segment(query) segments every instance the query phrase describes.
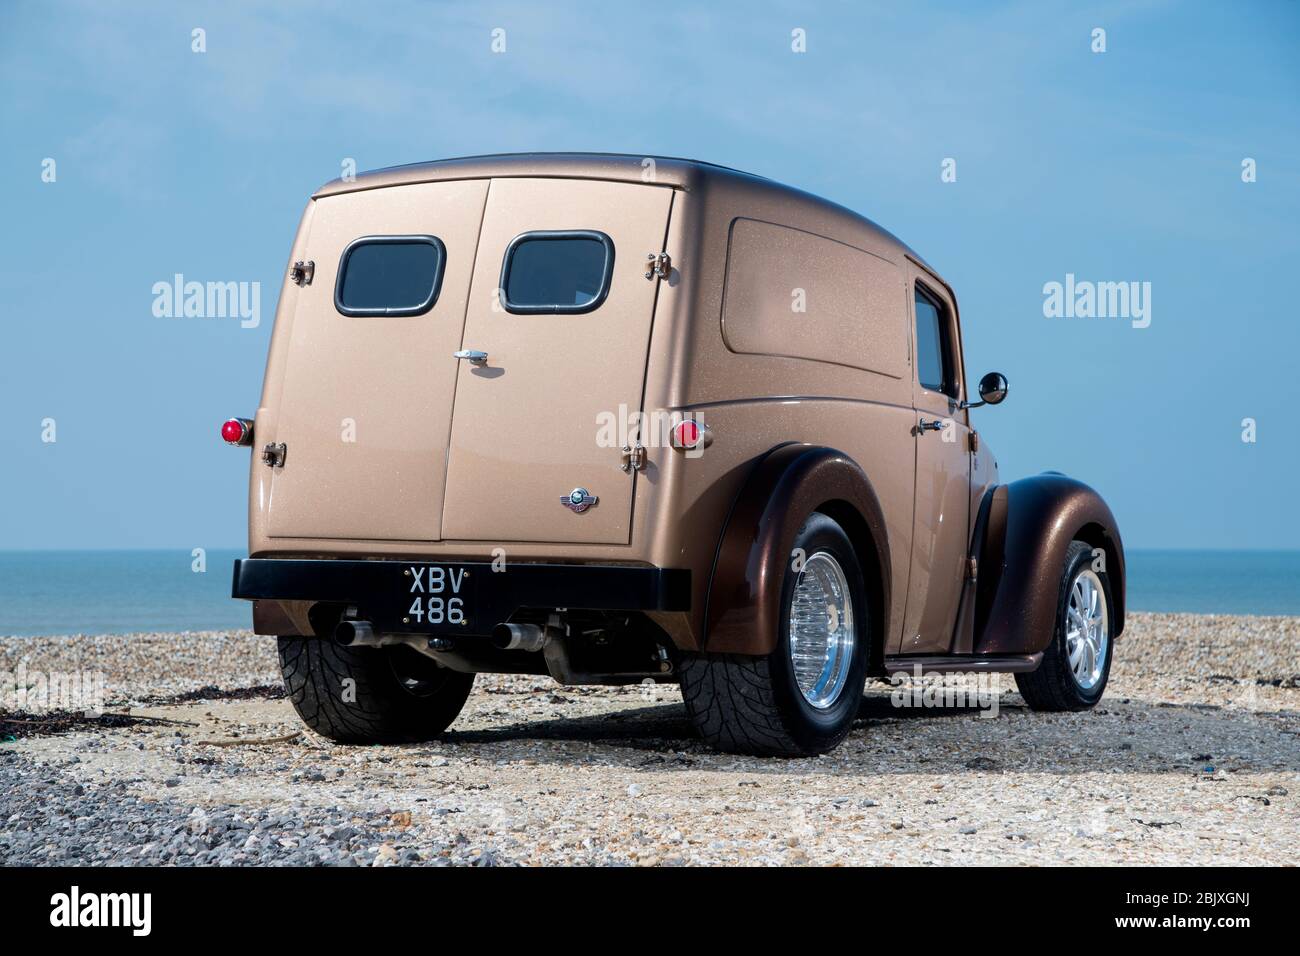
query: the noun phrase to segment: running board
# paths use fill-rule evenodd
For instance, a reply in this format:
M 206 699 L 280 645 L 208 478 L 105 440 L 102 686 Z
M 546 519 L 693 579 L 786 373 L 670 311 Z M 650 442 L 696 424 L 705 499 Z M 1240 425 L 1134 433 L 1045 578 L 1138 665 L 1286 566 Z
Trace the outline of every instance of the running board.
M 931 673 L 1010 672 L 1029 672 L 1037 669 L 1042 659 L 1042 652 L 1033 654 L 998 656 L 976 655 L 942 656 L 910 655 L 885 656 L 884 666 L 886 673 L 915 673 L 915 669 L 919 667 L 922 674 Z

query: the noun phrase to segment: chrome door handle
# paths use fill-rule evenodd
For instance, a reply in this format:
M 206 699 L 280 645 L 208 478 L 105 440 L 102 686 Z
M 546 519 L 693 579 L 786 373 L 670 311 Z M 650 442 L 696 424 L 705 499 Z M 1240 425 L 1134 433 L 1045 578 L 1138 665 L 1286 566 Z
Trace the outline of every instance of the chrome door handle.
M 923 418 L 919 420 L 918 429 L 918 433 L 922 434 L 927 430 L 940 431 L 943 427 L 943 420 L 927 421 Z
M 463 349 L 453 353 L 453 357 L 463 360 L 469 360 L 472 364 L 481 365 L 486 363 L 488 356 L 487 352 L 470 349 Z

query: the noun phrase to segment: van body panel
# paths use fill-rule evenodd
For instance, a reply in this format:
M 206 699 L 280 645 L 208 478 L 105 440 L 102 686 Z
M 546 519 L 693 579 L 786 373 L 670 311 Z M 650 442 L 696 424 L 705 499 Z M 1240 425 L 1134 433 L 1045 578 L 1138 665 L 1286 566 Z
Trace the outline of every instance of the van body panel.
M 431 541 L 440 537 L 447 447 L 458 363 L 451 355 L 460 345 L 476 242 L 488 185 L 484 180 L 425 184 L 318 199 L 303 254 L 316 265 L 312 283 L 297 290 L 274 437 L 286 446 L 285 465 L 272 469 L 266 510 L 268 536 L 344 539 L 374 538 L 398 541 Z M 343 250 L 361 236 L 433 235 L 448 248 L 438 298 L 429 311 L 415 316 L 346 316 L 336 311 L 334 295 Z
M 901 378 L 907 373 L 906 329 L 898 320 L 896 293 L 898 269 L 894 264 L 852 246 L 816 234 L 753 219 L 737 218 L 731 227 L 722 326 L 725 341 L 733 352 L 809 359 Z
M 892 624 L 886 639 L 891 646 L 898 641 L 905 607 L 911 532 L 913 477 L 911 464 L 914 451 L 910 430 L 913 413 L 910 408 L 845 400 L 808 398 L 767 400 L 696 406 L 692 410 L 729 442 L 727 455 L 710 455 L 717 442 L 696 461 L 674 456 L 690 480 L 677 496 L 675 510 L 688 528 L 724 521 L 755 466 L 776 446 L 771 435 L 797 435 L 800 444 L 828 448 L 834 443 L 861 468 L 881 505 L 887 537 L 885 550 L 891 557 L 887 620 Z M 684 536 L 679 545 L 678 566 L 712 569 L 719 541 L 715 533 Z M 693 609 L 701 610 L 708 595 L 708 581 L 701 583 L 699 572 L 692 575 L 697 594 Z M 695 635 L 709 648 L 703 620 L 696 623 Z M 755 634 L 755 647 L 764 639 Z
M 269 345 L 260 399 L 254 418 L 254 449 L 250 456 L 249 473 L 248 526 L 250 555 L 258 546 L 265 547 L 269 541 L 267 517 L 273 476 L 270 469 L 266 468 L 257 450 L 264 442 L 264 437 L 275 435 L 278 418 L 279 399 L 282 392 L 292 330 L 292 319 L 297 306 L 299 286 L 286 278 L 277 301 L 274 323 Z M 315 201 L 308 203 L 300 219 L 284 272 L 287 277 L 294 263 L 303 259 L 312 220 L 316 207 Z
M 493 180 L 483 221 L 463 338 L 458 347 L 487 352 L 486 364 L 461 363 L 457 376 L 442 531 L 444 538 L 625 544 L 629 541 L 635 473 L 622 470 L 622 449 L 628 430 L 619 426 L 641 410 L 646 358 L 659 282 L 645 279 L 646 257 L 662 251 L 673 191 L 655 186 L 578 180 L 520 179 Z M 595 309 L 578 314 L 514 314 L 500 303 L 497 293 L 508 246 L 523 233 L 592 230 L 612 239 L 614 258 L 608 293 Z M 586 489 L 598 502 L 580 513 L 562 505 L 561 498 L 577 488 Z

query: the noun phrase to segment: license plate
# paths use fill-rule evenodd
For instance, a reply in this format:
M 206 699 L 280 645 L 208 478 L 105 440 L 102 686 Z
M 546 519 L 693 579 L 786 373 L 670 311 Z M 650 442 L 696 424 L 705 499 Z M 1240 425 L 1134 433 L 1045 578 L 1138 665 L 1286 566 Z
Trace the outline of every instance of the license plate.
M 472 632 L 476 622 L 476 592 L 477 576 L 468 566 L 448 564 L 411 564 L 402 569 L 402 581 L 404 586 L 395 617 L 405 629 L 420 632 Z

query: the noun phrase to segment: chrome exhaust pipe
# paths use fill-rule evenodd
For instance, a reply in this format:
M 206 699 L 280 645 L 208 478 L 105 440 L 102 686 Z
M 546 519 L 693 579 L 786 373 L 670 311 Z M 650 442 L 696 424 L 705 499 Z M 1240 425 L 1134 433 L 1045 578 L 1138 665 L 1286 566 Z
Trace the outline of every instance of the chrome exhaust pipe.
M 549 635 L 546 628 L 536 624 L 500 623 L 494 628 L 490 636 L 490 643 L 499 650 L 520 650 L 534 652 L 542 650 L 549 641 Z
M 345 647 L 385 647 L 406 644 L 418 650 L 441 649 L 432 647 L 433 638 L 428 635 L 417 634 L 377 633 L 370 622 L 353 618 L 344 618 L 339 621 L 334 631 L 334 641 L 339 645 Z
M 334 632 L 334 639 L 337 644 L 347 647 L 362 646 L 379 646 L 384 642 L 380 636 L 375 633 L 370 622 L 358 620 L 344 619 L 339 621 Z

